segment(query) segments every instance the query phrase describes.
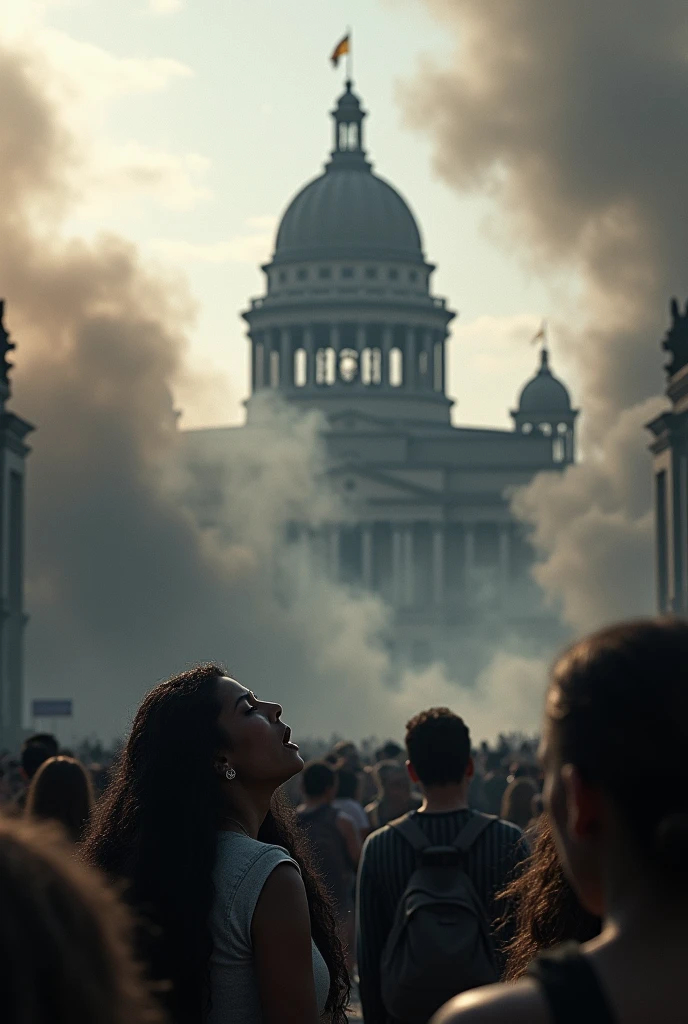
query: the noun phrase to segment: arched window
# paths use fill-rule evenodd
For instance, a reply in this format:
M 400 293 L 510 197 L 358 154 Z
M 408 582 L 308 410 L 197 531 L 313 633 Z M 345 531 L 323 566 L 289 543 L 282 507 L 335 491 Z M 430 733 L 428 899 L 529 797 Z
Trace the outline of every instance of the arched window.
M 424 377 L 428 371 L 428 353 L 424 349 L 419 352 L 418 360 L 418 364 L 419 374 Z
M 359 370 L 358 361 L 358 354 L 355 349 L 346 348 L 341 350 L 339 358 L 339 374 L 340 378 L 343 382 L 348 384 L 352 383 L 357 379 Z
M 298 348 L 294 353 L 294 368 L 293 372 L 294 378 L 294 383 L 296 387 L 304 387 L 307 382 L 307 357 L 306 350 L 302 348 Z
M 434 378 L 433 385 L 436 392 L 443 392 L 443 346 L 441 342 L 437 342 L 434 346 Z
M 403 383 L 403 356 L 402 351 L 396 347 L 391 349 L 389 356 L 389 382 L 391 387 L 400 387 Z
M 258 389 L 263 388 L 265 384 L 264 359 L 264 347 L 262 343 L 255 343 L 255 388 Z
M 344 123 L 340 123 L 339 128 L 339 141 L 338 145 L 340 150 L 346 150 L 348 141 L 348 126 Z
M 559 423 L 557 427 L 557 430 L 560 435 L 564 435 L 567 433 L 568 427 L 566 423 Z
M 521 430 L 523 434 L 530 434 L 533 428 L 532 424 L 528 422 L 522 424 Z
M 280 355 L 279 351 L 273 350 L 270 354 L 270 388 L 279 388 L 280 360 Z
M 325 383 L 329 386 L 334 385 L 336 378 L 336 354 L 334 348 L 329 347 L 325 351 Z
M 552 427 L 550 423 L 544 422 L 539 424 L 539 430 L 544 436 L 549 437 L 552 435 Z
M 561 437 L 555 437 L 553 441 L 552 451 L 553 461 L 559 463 L 565 461 L 565 440 Z
M 382 354 L 380 348 L 365 348 L 361 355 L 361 379 L 363 384 L 367 386 L 380 384 L 382 377 Z
M 326 350 L 321 348 L 316 351 L 316 379 L 315 383 L 318 385 L 325 385 L 327 382 Z
M 359 138 L 358 126 L 355 122 L 348 126 L 348 150 L 355 151 L 358 147 L 358 136 Z

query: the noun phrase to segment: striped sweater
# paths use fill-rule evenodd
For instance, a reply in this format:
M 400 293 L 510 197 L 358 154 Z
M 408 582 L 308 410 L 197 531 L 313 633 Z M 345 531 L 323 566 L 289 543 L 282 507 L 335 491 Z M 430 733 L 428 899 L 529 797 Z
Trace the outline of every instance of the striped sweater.
M 397 908 L 410 877 L 416 866 L 416 854 L 405 839 L 388 825 L 368 837 L 364 846 L 359 870 L 357 892 L 357 951 L 361 1000 L 366 1024 L 388 1024 L 380 994 L 380 962 L 384 945 L 393 923 Z M 478 896 L 481 900 L 494 927 L 506 910 L 494 899 L 511 879 L 517 866 L 527 855 L 528 850 L 521 831 L 515 825 L 499 820 L 488 828 L 469 851 L 466 868 Z M 419 813 L 416 820 L 433 845 L 450 845 L 474 813 L 468 809 L 443 813 Z M 498 936 L 500 943 L 511 938 L 507 923 Z

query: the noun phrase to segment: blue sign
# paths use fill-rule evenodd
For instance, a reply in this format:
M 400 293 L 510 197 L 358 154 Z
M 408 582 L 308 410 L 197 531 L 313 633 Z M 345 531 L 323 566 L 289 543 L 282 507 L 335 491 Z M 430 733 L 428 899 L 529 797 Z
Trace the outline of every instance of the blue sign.
M 32 700 L 32 718 L 72 717 L 72 700 L 47 699 L 45 700 Z

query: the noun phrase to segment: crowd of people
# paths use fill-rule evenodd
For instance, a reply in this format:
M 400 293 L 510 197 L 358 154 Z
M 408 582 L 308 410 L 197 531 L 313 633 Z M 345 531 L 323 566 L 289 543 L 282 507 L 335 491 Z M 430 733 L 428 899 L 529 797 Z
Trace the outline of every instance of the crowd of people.
M 610 627 L 564 650 L 552 668 L 538 753 L 535 741 L 503 736 L 494 747 L 472 745 L 468 724 L 450 708 L 430 707 L 409 720 L 403 745 L 392 740 L 376 749 L 341 740 L 304 757 L 276 701 L 263 699 L 216 665 L 200 665 L 154 687 L 138 709 L 130 736 L 112 766 L 92 772 L 46 732 L 28 737 L 18 757 L 0 761 L 0 947 L 3 1019 L 10 1024 L 287 1024 L 346 1023 L 357 1006 L 366 1024 L 531 1024 L 673 1022 L 684 1021 L 683 968 L 688 952 L 688 793 L 684 747 L 688 734 L 688 623 L 678 620 L 646 620 Z

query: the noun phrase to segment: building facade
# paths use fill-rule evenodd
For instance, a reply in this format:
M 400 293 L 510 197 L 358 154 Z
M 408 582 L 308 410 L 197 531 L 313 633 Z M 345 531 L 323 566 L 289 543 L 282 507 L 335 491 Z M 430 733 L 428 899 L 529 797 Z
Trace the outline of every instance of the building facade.
M 672 407 L 647 425 L 653 436 L 650 448 L 653 454 L 655 522 L 655 549 L 657 604 L 660 614 L 688 614 L 688 302 L 683 312 L 674 298 L 671 303 L 671 324 L 662 344 L 663 349 L 669 353 L 670 359 L 666 367 L 667 382 L 666 393 Z
M 264 266 L 265 290 L 243 314 L 248 328 L 251 374 L 246 427 L 186 431 L 187 460 L 193 465 L 221 460 L 236 430 L 250 430 L 265 392 L 279 394 L 289 405 L 322 413 L 330 481 L 340 494 L 346 514 L 319 531 L 301 530 L 300 541 L 335 580 L 378 592 L 394 607 L 398 633 L 391 643 L 417 663 L 442 655 L 448 638 L 491 610 L 503 623 L 526 624 L 537 633 L 547 617 L 529 573 L 533 555 L 522 528 L 510 513 L 510 493 L 542 471 L 558 472 L 575 460 L 575 410 L 565 387 L 552 373 L 546 346 L 541 350 L 537 372 L 521 391 L 510 430 L 457 427 L 451 422 L 452 399 L 446 394 L 446 352 L 449 326 L 455 314 L 432 288 L 433 265 L 426 259 L 417 222 L 403 197 L 371 168 L 364 146 L 364 110 L 349 81 L 333 112 L 333 150 L 323 172 L 296 194 L 280 221 L 272 260 Z M 200 518 L 211 525 L 214 514 L 206 499 Z
M 25 439 L 34 428 L 26 421 L 5 408 L 11 392 L 9 374 L 12 364 L 8 362 L 8 353 L 15 348 L 4 325 L 4 302 L 0 299 L 0 750 L 16 750 L 23 736 L 23 658 L 24 634 L 27 618 L 24 608 L 24 528 L 25 460 L 30 450 Z

